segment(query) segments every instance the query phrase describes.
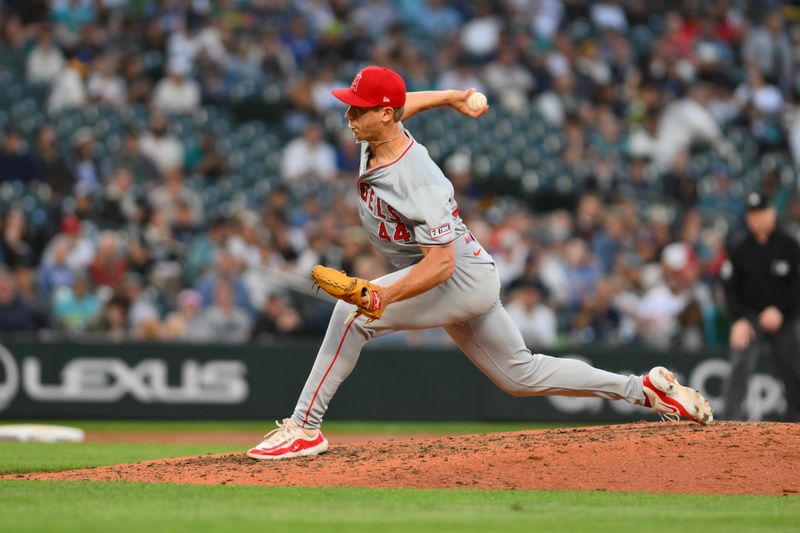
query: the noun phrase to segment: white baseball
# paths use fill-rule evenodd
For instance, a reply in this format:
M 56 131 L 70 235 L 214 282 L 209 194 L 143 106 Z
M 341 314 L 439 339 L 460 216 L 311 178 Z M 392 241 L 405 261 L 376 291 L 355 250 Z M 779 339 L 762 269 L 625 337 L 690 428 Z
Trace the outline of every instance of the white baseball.
M 479 110 L 483 108 L 487 105 L 487 97 L 483 93 L 479 92 L 475 92 L 469 96 L 467 100 L 467 105 L 469 109 L 475 111 Z

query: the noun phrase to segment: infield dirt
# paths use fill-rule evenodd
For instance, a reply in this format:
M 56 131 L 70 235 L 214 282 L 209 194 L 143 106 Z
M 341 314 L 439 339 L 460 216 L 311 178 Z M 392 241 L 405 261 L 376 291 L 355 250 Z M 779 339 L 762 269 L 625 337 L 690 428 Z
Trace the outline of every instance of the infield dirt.
M 46 480 L 89 480 L 240 485 L 324 486 L 589 490 L 771 495 L 800 494 L 800 424 L 718 422 L 708 427 L 685 423 L 646 423 L 457 436 L 409 438 L 340 444 L 332 438 L 330 451 L 323 456 L 261 463 L 240 454 L 222 454 L 142 462 L 63 472 L 4 476 L 8 478 Z

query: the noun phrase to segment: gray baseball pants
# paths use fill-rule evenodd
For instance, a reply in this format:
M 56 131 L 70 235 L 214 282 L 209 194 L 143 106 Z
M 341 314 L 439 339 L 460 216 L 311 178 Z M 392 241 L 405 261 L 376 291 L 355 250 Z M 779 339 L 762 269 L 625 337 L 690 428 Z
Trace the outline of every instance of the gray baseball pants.
M 527 348 L 519 331 L 499 300 L 500 284 L 494 264 L 476 258 L 457 242 L 455 272 L 449 280 L 420 295 L 389 305 L 379 320 L 368 323 L 363 316 L 348 321 L 356 306 L 339 301 L 335 308 L 322 344 L 292 417 L 303 428 L 318 428 L 334 394 L 356 365 L 363 346 L 372 338 L 396 331 L 443 327 L 468 358 L 502 390 L 515 396 L 563 395 L 568 396 L 596 396 L 640 404 L 645 403 L 641 376 L 625 376 L 597 369 L 581 361 L 531 353 Z M 412 267 L 408 267 L 375 280 L 378 285 L 387 285 L 406 275 Z

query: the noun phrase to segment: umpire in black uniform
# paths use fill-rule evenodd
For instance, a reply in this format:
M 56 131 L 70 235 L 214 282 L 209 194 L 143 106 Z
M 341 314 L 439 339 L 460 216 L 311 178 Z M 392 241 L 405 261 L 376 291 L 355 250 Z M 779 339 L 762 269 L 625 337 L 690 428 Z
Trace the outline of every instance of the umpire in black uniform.
M 727 261 L 723 264 L 720 274 L 724 284 L 728 309 L 733 323 L 730 335 L 731 372 L 725 391 L 725 412 L 727 419 L 746 419 L 744 401 L 747 395 L 748 383 L 761 353 L 767 345 L 771 348 L 775 364 L 786 389 L 787 415 L 790 420 L 800 420 L 800 243 L 776 226 L 776 211 L 766 196 L 757 192 L 747 195 L 745 219 L 749 233 L 731 249 Z

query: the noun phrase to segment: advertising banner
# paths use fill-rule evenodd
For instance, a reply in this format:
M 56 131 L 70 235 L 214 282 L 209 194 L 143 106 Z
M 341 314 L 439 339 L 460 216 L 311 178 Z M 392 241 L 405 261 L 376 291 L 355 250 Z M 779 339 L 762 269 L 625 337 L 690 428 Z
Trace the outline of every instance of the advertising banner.
M 0 345 L 0 419 L 39 418 L 244 419 L 274 419 L 289 416 L 310 369 L 317 349 L 316 343 L 302 342 L 255 346 L 145 344 L 103 344 L 8 342 Z M 352 375 L 340 388 L 330 407 L 327 419 L 466 420 L 598 421 L 627 421 L 653 418 L 647 410 L 624 402 L 595 398 L 550 397 L 514 398 L 500 391 L 456 349 L 383 346 L 365 350 Z M 645 351 L 626 348 L 594 348 L 557 354 L 563 357 L 577 357 L 599 368 L 622 373 L 642 373 L 659 363 L 675 371 L 684 383 L 700 390 L 718 413 L 723 409 L 722 385 L 730 369 L 725 352 L 694 355 Z M 755 420 L 780 418 L 786 408 L 781 381 L 772 374 L 771 360 L 764 357 L 752 379 L 746 407 Z

